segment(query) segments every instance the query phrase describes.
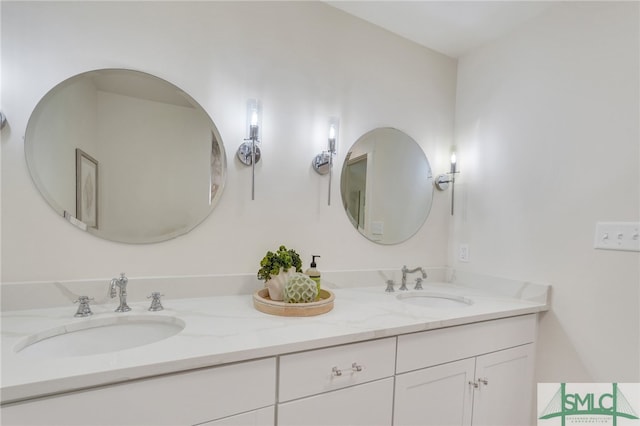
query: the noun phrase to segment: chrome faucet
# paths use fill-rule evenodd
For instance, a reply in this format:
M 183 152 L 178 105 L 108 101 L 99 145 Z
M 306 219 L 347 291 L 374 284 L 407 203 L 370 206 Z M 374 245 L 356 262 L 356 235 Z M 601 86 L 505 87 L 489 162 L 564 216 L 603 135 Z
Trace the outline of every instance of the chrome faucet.
M 159 292 L 152 292 L 148 299 L 151 298 L 152 300 L 150 307 L 147 309 L 150 311 L 160 311 L 164 309 L 161 303 L 160 297 L 164 295 Z
M 85 317 L 89 316 L 94 314 L 93 313 L 89 305 L 89 301 L 94 300 L 93 298 L 89 298 L 88 296 L 79 296 L 79 298 L 73 303 L 79 303 L 79 306 L 77 311 L 75 315 L 73 316 L 78 317 Z
M 385 291 L 390 293 L 395 291 L 394 288 L 394 281 L 392 280 L 387 280 L 386 282 L 387 286 L 385 290 Z
M 119 296 L 120 304 L 114 312 L 126 312 L 131 310 L 126 301 L 127 293 L 126 289 L 128 280 L 124 273 L 120 273 L 120 278 L 113 278 L 110 283 L 110 297 L 113 298 L 116 296 L 116 286 L 119 290 Z
M 407 275 L 409 273 L 413 273 L 419 271 L 420 271 L 422 275 L 422 279 L 426 279 L 427 275 L 425 271 L 424 271 L 422 267 L 418 267 L 413 269 L 408 269 L 406 265 L 405 264 L 402 268 L 402 282 L 401 286 L 398 290 L 403 290 L 405 291 L 409 289 L 406 287 Z M 421 289 L 421 281 L 416 283 L 416 288 L 413 289 Z

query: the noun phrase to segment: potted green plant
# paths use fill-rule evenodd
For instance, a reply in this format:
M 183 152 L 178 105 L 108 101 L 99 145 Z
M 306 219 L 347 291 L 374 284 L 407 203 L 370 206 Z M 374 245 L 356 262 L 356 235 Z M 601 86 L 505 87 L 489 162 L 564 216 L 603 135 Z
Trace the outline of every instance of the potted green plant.
M 268 251 L 261 261 L 257 275 L 258 279 L 265 281 L 265 285 L 268 289 L 271 300 L 278 301 L 282 301 L 284 288 L 290 275 L 296 272 L 302 272 L 302 263 L 300 257 L 296 251 L 292 249 L 288 249 L 282 244 L 276 252 Z

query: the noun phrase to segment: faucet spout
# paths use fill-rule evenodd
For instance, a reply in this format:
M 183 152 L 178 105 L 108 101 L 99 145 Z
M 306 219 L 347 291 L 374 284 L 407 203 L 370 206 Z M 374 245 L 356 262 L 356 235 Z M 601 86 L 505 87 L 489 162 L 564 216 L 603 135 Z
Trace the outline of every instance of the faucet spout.
M 404 265 L 401 270 L 402 272 L 402 284 L 400 288 L 400 290 L 408 290 L 406 286 L 407 274 L 417 272 L 421 272 L 422 278 L 422 279 L 426 279 L 427 278 L 427 274 L 426 273 L 422 267 L 417 267 L 412 269 L 408 269 L 406 265 Z
M 125 273 L 121 273 L 119 278 L 113 278 L 110 283 L 110 297 L 113 298 L 117 295 L 116 290 L 119 289 L 119 305 L 115 312 L 126 312 L 132 310 L 127 304 L 127 292 L 126 290 L 128 282 L 128 279 L 125 275 Z

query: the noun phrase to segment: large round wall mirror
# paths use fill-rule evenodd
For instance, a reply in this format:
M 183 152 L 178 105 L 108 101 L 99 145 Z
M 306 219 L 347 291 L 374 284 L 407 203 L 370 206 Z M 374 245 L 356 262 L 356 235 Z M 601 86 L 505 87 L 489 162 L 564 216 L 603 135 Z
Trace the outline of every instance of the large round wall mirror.
M 347 154 L 341 174 L 341 192 L 343 204 L 347 215 L 354 228 L 369 240 L 382 244 L 395 244 L 406 240 L 415 234 L 424 223 L 431 209 L 433 194 L 433 180 L 431 168 L 423 150 L 410 136 L 394 128 L 379 128 L 366 133 L 355 142 Z
M 173 84 L 146 73 L 121 69 L 102 69 L 79 74 L 60 83 L 47 93 L 35 108 L 29 120 L 25 136 L 25 153 L 29 170 L 36 187 L 51 206 L 74 225 L 94 235 L 108 240 L 131 243 L 150 243 L 166 240 L 189 232 L 209 215 L 221 196 L 226 175 L 226 158 L 223 143 L 213 121 L 195 100 Z

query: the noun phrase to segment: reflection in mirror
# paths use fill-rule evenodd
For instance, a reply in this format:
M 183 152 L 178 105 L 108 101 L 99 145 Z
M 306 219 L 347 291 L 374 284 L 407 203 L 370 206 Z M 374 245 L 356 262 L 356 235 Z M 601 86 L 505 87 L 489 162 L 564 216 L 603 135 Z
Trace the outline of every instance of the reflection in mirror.
M 433 179 L 430 165 L 423 150 L 411 137 L 396 129 L 390 128 L 378 128 L 367 133 L 356 141 L 347 154 L 343 167 L 341 178 L 341 191 L 343 204 L 347 215 L 354 227 L 364 236 L 370 240 L 382 244 L 395 244 L 406 240 L 415 234 L 424 223 L 431 209 L 433 190 Z
M 366 190 L 367 154 L 363 154 L 355 158 L 349 158 L 344 171 L 345 175 L 347 201 L 345 201 L 347 215 L 353 226 L 359 229 L 364 229 L 364 203 Z
M 221 138 L 212 120 L 196 101 L 173 84 L 146 73 L 120 69 L 103 69 L 80 74 L 63 81 L 46 94 L 33 111 L 25 135 L 25 151 L 27 163 L 36 187 L 52 207 L 76 226 L 104 239 L 130 243 L 148 243 L 166 240 L 190 231 L 208 216 L 221 196 L 226 175 L 226 158 Z

